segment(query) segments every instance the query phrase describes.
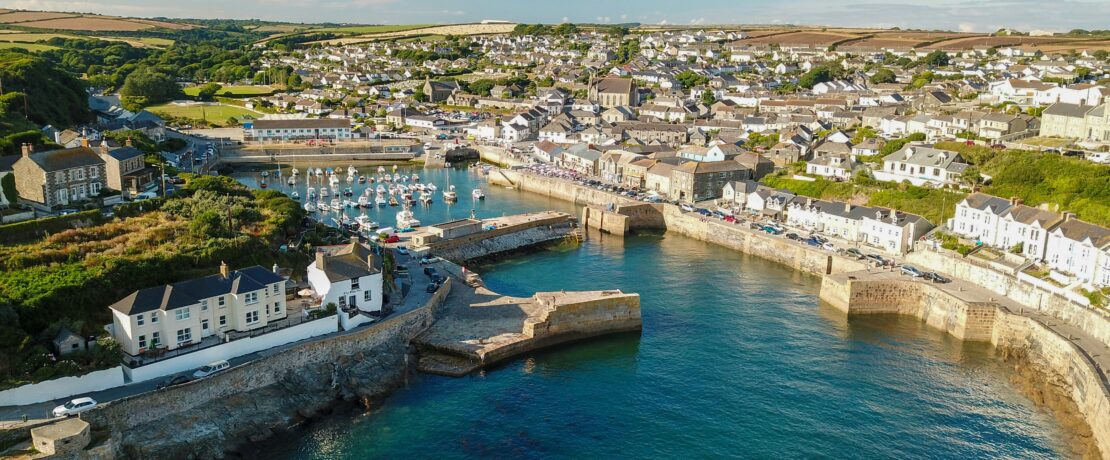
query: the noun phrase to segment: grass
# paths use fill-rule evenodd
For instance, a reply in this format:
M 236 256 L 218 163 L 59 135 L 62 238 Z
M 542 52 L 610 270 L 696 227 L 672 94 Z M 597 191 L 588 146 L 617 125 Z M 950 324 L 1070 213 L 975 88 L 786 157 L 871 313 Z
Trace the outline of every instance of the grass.
M 446 35 L 420 35 L 416 36 L 408 37 L 395 40 L 397 42 L 412 42 L 421 41 L 425 42 L 442 41 L 446 39 Z
M 148 107 L 146 109 L 160 116 L 175 118 L 182 118 L 205 121 L 215 126 L 223 126 L 229 118 L 235 117 L 239 118 L 244 116 L 259 117 L 259 113 L 245 108 L 227 105 L 201 105 L 197 104 L 185 105 L 178 105 L 170 103 L 161 105 Z
M 328 27 L 308 29 L 305 33 L 330 33 L 360 35 L 367 34 L 385 33 L 398 32 L 424 28 L 434 26 L 430 24 L 420 24 L 416 25 L 380 25 L 358 26 Z
M 0 41 L 0 49 L 22 48 L 32 52 L 37 52 L 57 49 L 59 48 L 53 46 L 33 43 L 11 42 L 6 42 Z
M 218 96 L 231 97 L 250 97 L 264 95 L 269 95 L 275 93 L 275 88 L 263 85 L 259 86 L 245 85 L 229 85 L 221 88 L 217 93 Z M 182 89 L 186 95 L 194 97 L 198 95 L 202 86 L 192 86 Z
M 1072 144 L 1073 140 L 1047 137 L 1030 137 L 1030 138 L 1019 140 L 1018 142 L 1023 144 L 1037 146 L 1053 148 L 1061 148 Z
M 798 195 L 830 201 L 848 201 L 873 206 L 888 208 L 919 215 L 926 218 L 936 226 L 945 222 L 954 215 L 956 204 L 965 197 L 967 193 L 870 181 L 865 184 L 860 184 L 849 182 L 836 182 L 821 178 L 811 181 L 793 179 L 782 176 L 768 176 L 762 180 L 768 186 L 787 189 Z

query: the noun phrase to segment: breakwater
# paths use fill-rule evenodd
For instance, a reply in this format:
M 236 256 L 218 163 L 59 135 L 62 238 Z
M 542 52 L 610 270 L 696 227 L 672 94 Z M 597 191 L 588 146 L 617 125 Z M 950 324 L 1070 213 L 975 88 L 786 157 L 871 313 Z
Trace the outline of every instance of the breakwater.
M 1094 360 L 1106 357 L 1096 350 L 1105 350 L 1110 326 L 1104 315 L 1044 293 L 1028 292 L 1014 300 L 1030 309 L 1012 309 L 1000 316 L 995 308 L 972 305 L 949 299 L 935 293 L 924 294 L 917 291 L 912 295 L 902 287 L 887 286 L 889 290 L 900 294 L 886 297 L 891 302 L 885 307 L 881 301 L 860 299 L 856 312 L 862 312 L 870 308 L 877 313 L 904 314 L 921 318 L 928 324 L 968 340 L 980 340 L 989 331 L 991 342 L 1004 351 L 1006 357 L 1019 360 L 1024 369 L 1034 370 L 1056 382 L 1071 382 L 1050 387 L 1050 393 L 1067 396 L 1074 404 L 1074 410 L 1058 406 L 1062 422 L 1077 416 L 1094 434 L 1091 444 L 1105 458 L 1110 458 L 1110 426 L 1105 415 L 1110 409 L 1110 399 L 1104 397 L 1109 387 L 1104 368 Z M 683 212 L 671 205 L 657 205 L 668 230 L 786 265 L 802 272 L 822 276 L 858 273 L 867 266 L 858 261 L 723 222 Z M 520 190 L 603 209 L 638 203 L 621 196 L 579 185 L 570 181 L 512 170 L 490 175 L 491 181 Z M 999 276 L 983 273 L 983 269 L 958 260 L 934 260 L 940 256 L 910 253 L 910 261 L 976 283 Z M 1061 336 L 1045 324 L 1052 321 L 1062 322 L 1075 329 L 1075 335 Z M 1000 324 L 1026 325 L 1024 334 L 996 335 Z M 995 280 L 987 286 L 1007 294 L 1021 291 L 1008 281 Z M 1068 346 L 1055 346 L 1050 353 L 1046 346 L 1063 339 Z M 843 294 L 822 294 L 834 300 Z

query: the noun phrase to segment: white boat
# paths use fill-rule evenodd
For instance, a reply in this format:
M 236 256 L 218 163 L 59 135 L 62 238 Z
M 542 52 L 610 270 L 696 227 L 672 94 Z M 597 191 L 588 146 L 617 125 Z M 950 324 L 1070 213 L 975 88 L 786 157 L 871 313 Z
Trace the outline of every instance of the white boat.
M 340 182 L 338 176 L 332 175 L 329 179 L 329 185 L 334 186 L 332 187 L 337 186 Z
M 368 181 L 367 180 L 366 176 L 364 176 L 360 175 L 357 180 L 359 184 L 364 184 Z
M 321 198 L 326 197 L 330 194 L 328 188 L 324 187 L 320 187 L 319 191 L 319 195 Z
M 316 211 L 316 207 L 313 203 L 309 201 L 304 203 L 303 207 L 306 212 L 314 212 Z
M 421 226 L 421 222 L 415 218 L 407 203 L 403 210 L 396 214 L 396 227 L 400 229 L 409 229 Z
M 449 186 L 448 190 L 443 192 L 443 195 L 445 202 L 453 202 L 457 201 L 457 194 L 454 186 Z
M 428 183 L 425 188 L 430 191 L 433 192 L 437 191 L 438 187 L 431 183 Z
M 292 199 L 297 200 L 301 197 L 300 196 L 299 192 L 295 191 L 293 191 L 290 196 Z
M 472 192 L 472 198 L 475 200 L 484 200 L 485 198 L 484 192 L 479 188 L 475 188 Z
M 295 178 L 292 177 L 291 176 L 287 182 L 287 184 L 290 186 L 294 186 L 296 182 L 295 183 Z
M 386 193 L 387 190 L 385 186 L 380 184 L 376 187 L 376 191 L 378 194 L 382 194 Z
M 316 204 L 317 209 L 322 212 L 326 212 L 330 210 L 330 209 L 329 205 L 325 202 L 321 201 Z
M 420 180 L 420 176 L 419 175 L 414 173 L 411 177 L 411 180 L 415 182 L 419 181 Z
M 291 169 L 291 175 L 295 176 L 299 175 L 299 170 L 295 167 Z
M 337 198 L 333 198 L 329 204 L 330 208 L 337 211 L 341 209 L 342 205 L 342 202 Z
M 384 206 L 388 204 L 388 202 L 384 194 L 380 193 L 376 196 L 375 201 L 375 205 L 379 207 Z
M 428 191 L 421 191 L 420 194 L 420 200 L 423 204 L 427 205 L 432 203 L 433 202 L 432 193 Z
M 352 165 L 349 165 L 347 169 L 347 175 L 350 176 L 355 176 L 358 174 L 358 170 Z
M 392 180 L 395 182 L 400 182 L 401 180 L 401 178 L 399 174 L 394 173 L 392 177 Z M 396 169 L 396 166 L 395 167 Z
M 348 175 L 346 179 L 346 182 L 349 184 L 353 184 L 355 180 L 355 176 L 349 175 Z
M 364 194 L 364 195 L 359 196 L 358 201 L 358 206 L 364 208 L 369 207 L 369 196 Z
M 315 175 L 318 176 L 322 176 L 323 174 L 323 170 L 320 168 L 316 168 L 315 171 Z
M 381 174 L 386 172 L 386 168 L 385 170 L 384 166 L 379 166 L 377 169 L 377 173 Z
M 355 218 L 355 222 L 358 223 L 360 230 L 373 230 L 378 227 L 378 223 L 373 221 L 365 214 L 361 214 Z

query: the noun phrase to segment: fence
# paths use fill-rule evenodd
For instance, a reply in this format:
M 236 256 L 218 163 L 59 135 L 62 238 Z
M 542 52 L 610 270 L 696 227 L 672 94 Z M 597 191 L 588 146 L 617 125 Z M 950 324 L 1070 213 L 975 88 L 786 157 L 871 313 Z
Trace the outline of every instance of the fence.
M 64 377 L 33 384 L 25 385 L 8 390 L 0 391 L 0 406 L 14 406 L 38 403 L 58 399 L 66 398 L 80 394 L 85 394 L 124 385 L 125 381 L 122 366 L 92 372 L 79 376 Z

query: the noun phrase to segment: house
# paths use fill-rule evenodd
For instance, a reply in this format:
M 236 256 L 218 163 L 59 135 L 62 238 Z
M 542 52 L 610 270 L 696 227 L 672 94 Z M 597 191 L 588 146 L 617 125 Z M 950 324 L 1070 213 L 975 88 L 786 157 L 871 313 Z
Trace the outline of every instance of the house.
M 863 156 L 871 156 L 879 154 L 886 142 L 878 138 L 868 138 L 863 140 L 858 144 L 852 146 L 851 153 L 852 161 L 857 161 L 858 157 Z
M 1105 103 L 1094 107 L 1063 103 L 1055 103 L 1042 113 L 1040 135 L 1048 137 L 1057 137 L 1088 140 L 1099 142 L 1110 143 L 1110 103 Z
M 725 185 L 732 182 L 752 179 L 752 171 L 744 165 L 734 161 L 713 161 L 709 162 L 693 161 L 687 161 L 673 169 L 669 190 L 669 196 L 674 199 L 689 203 L 694 203 L 720 197 Z
M 459 84 L 455 81 L 434 81 L 430 80 L 430 76 L 426 76 L 426 81 L 422 88 L 423 92 L 427 97 L 429 102 L 438 103 L 446 101 L 451 94 L 459 89 Z
M 550 141 L 543 140 L 533 144 L 533 155 L 545 163 L 554 163 L 563 151 L 562 147 Z
M 873 212 L 863 214 L 860 233 L 860 242 L 893 254 L 904 254 L 912 250 L 912 243 L 927 233 L 935 226 L 923 217 L 913 214 L 880 208 L 871 208 Z
M 276 118 L 272 119 L 263 118 L 244 125 L 244 140 L 261 142 L 294 140 L 321 139 L 348 140 L 352 138 L 351 122 L 350 118 Z
M 756 190 L 761 185 L 753 180 L 743 180 L 741 181 L 735 181 L 727 183 L 722 189 L 721 196 L 721 200 L 730 207 L 737 208 L 744 208 L 747 202 L 748 196 Z
M 1044 259 L 1047 242 L 1048 232 L 1054 229 L 1063 221 L 1064 217 L 1057 213 L 1022 204 L 1019 199 L 1011 199 L 1011 207 L 1005 211 L 999 223 L 995 246 L 1004 250 L 1012 250 L 1020 247 L 1020 254 L 1028 259 L 1040 261 Z
M 606 122 L 611 124 L 635 119 L 635 115 L 633 114 L 631 109 L 626 106 L 614 106 L 616 107 L 611 107 L 601 113 L 601 119 Z
M 416 114 L 408 115 L 405 119 L 405 125 L 417 129 L 428 130 L 435 129 L 444 125 L 445 121 L 435 116 Z
M 956 185 L 960 184 L 960 176 L 968 166 L 957 152 L 936 149 L 931 146 L 910 144 L 883 158 L 883 169 L 874 171 L 875 179 L 882 181 L 901 182 L 905 181 L 918 186 L 929 184 L 935 186 Z
M 621 183 L 627 187 L 646 188 L 646 176 L 649 169 L 659 161 L 651 158 L 642 158 L 627 163 L 624 167 Z
M 632 162 L 644 158 L 644 155 L 623 150 L 610 150 L 602 153 L 599 163 L 599 175 L 605 180 L 617 183 L 623 183 L 625 167 Z
M 556 161 L 561 167 L 572 170 L 584 175 L 596 175 L 599 173 L 600 161 L 602 153 L 587 144 L 576 144 L 566 148 Z
M 1062 221 L 1048 235 L 1044 261 L 1054 271 L 1072 276 L 1073 280 L 1081 282 L 1085 285 L 1099 287 L 1110 286 L 1110 229 L 1076 219 L 1072 213 L 1064 213 Z
M 845 154 L 829 154 L 810 161 L 806 164 L 806 172 L 809 174 L 831 178 L 837 180 L 850 180 L 854 169 L 855 165 L 850 156 Z
M 381 314 L 383 299 L 383 279 L 381 262 L 373 253 L 372 249 L 354 240 L 346 245 L 321 247 L 317 248 L 314 261 L 308 266 L 307 275 L 309 283 L 322 305 L 336 304 L 339 315 L 339 324 L 345 331 L 371 321 Z
M 106 177 L 106 184 L 109 189 L 122 191 L 133 195 L 141 192 L 146 186 L 154 180 L 155 168 L 146 167 L 144 153 L 130 145 L 130 138 L 125 147 L 116 149 L 109 149 L 107 143 L 101 142 L 98 153 L 105 163 Z
M 1028 126 L 1028 121 L 1024 117 L 1000 113 L 993 113 L 982 116 L 979 120 L 979 127 L 978 136 L 985 139 L 992 140 L 997 140 L 1006 135 L 1021 132 L 1026 130 Z
M 947 224 L 948 230 L 961 237 L 974 240 L 978 243 L 990 246 L 996 246 L 999 239 L 999 224 L 1002 218 L 1016 202 L 982 193 L 972 193 L 956 205 L 956 212 Z
M 670 190 L 672 174 L 677 165 L 662 161 L 657 161 L 646 170 L 644 177 L 644 188 L 657 193 L 661 196 L 670 197 Z
M 635 83 L 632 79 L 606 77 L 591 82 L 588 93 L 588 99 L 592 102 L 596 103 L 603 107 L 634 106 L 639 104 L 637 89 Z
M 161 349 L 171 350 L 198 343 L 203 339 L 212 336 L 222 337 L 231 332 L 246 332 L 263 328 L 273 322 L 286 318 L 285 279 L 272 271 L 256 266 L 230 272 L 227 264 L 221 263 L 220 274 L 138 290 L 108 307 L 113 318 L 112 335 L 126 354 L 135 356 L 150 350 Z
M 96 197 L 107 186 L 105 181 L 106 173 L 105 160 L 89 147 L 81 147 L 33 153 L 31 144 L 24 144 L 21 148 L 21 157 L 13 164 L 12 169 L 20 202 L 46 211 Z

